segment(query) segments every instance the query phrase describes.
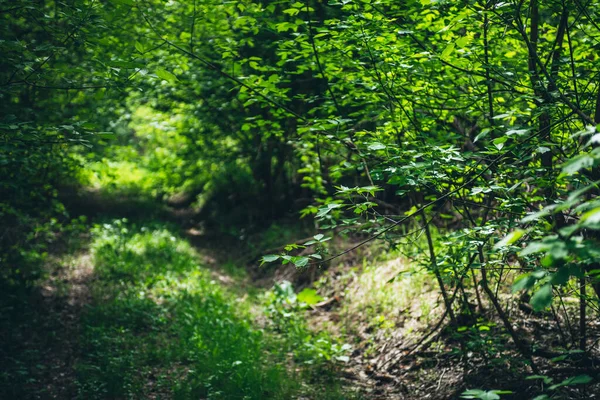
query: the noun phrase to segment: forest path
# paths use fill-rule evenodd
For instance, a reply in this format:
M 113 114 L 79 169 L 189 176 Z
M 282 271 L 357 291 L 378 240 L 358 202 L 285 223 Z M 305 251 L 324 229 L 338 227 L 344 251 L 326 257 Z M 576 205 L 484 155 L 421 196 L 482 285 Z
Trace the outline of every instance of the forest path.
M 48 335 L 54 337 L 55 342 L 49 348 L 49 352 L 45 358 L 50 366 L 45 383 L 39 386 L 47 392 L 48 398 L 58 399 L 65 398 L 73 398 L 76 394 L 76 373 L 75 368 L 79 350 L 78 342 L 81 326 L 81 316 L 85 309 L 91 302 L 90 283 L 93 278 L 94 270 L 93 261 L 90 253 L 84 250 L 76 256 L 65 259 L 57 259 L 47 281 L 41 288 L 41 293 L 44 299 L 44 316 L 48 321 L 55 320 L 60 324 Z
M 1 306 L 12 311 L 0 333 L 7 341 L 10 354 L 2 354 L 2 359 L 16 361 L 3 372 L 0 399 L 43 399 L 174 398 L 203 398 L 209 394 L 223 399 L 234 398 L 234 392 L 246 393 L 250 399 L 269 398 L 315 398 L 344 399 L 336 377 L 329 372 L 308 378 L 296 368 L 290 369 L 291 355 L 309 333 L 302 317 L 294 317 L 295 325 L 281 328 L 299 332 L 298 336 L 290 338 L 273 333 L 265 313 L 268 307 L 277 307 L 282 298 L 265 301 L 249 275 L 240 268 L 225 261 L 237 255 L 229 244 L 219 243 L 219 239 L 196 234 L 191 230 L 155 220 L 129 222 L 109 218 L 105 222 L 79 234 L 75 240 L 77 249 L 59 249 L 45 261 L 45 277 L 26 293 L 15 297 L 14 303 Z M 317 346 L 311 343 L 300 357 L 316 357 Z M 332 341 L 324 351 L 328 352 L 336 346 Z
M 13 384 L 9 395 L 0 398 L 41 399 L 109 398 L 123 395 L 122 389 L 127 385 L 143 394 L 143 398 L 167 398 L 173 382 L 184 379 L 188 373 L 185 361 L 173 360 L 171 372 L 165 365 L 144 368 L 154 363 L 153 356 L 131 354 L 131 347 L 155 347 L 154 343 L 142 338 L 146 329 L 165 341 L 177 337 L 190 342 L 181 331 L 170 331 L 159 321 L 172 320 L 174 312 L 180 305 L 194 307 L 181 300 L 181 284 L 170 280 L 170 273 L 181 274 L 194 289 L 214 281 L 217 292 L 232 294 L 236 303 L 253 309 L 253 317 L 240 320 L 237 315 L 233 315 L 235 326 L 249 324 L 262 331 L 267 324 L 264 305 L 254 297 L 272 287 L 274 283 L 286 280 L 292 282 L 297 292 L 311 285 L 324 271 L 303 271 L 293 268 L 258 268 L 258 258 L 237 238 L 212 235 L 194 221 L 194 210 L 162 207 L 125 198 L 107 201 L 97 192 L 89 191 L 77 196 L 70 195 L 71 214 L 89 216 L 102 227 L 90 234 L 89 225 L 74 240 L 73 248 L 56 248 L 45 264 L 47 277 L 38 284 L 32 295 L 35 301 L 21 301 L 20 305 L 31 304 L 30 309 L 21 312 L 24 324 L 14 328 L 16 349 L 22 354 L 14 356 L 22 361 L 23 385 Z M 393 377 L 372 370 L 370 365 L 362 364 L 360 351 L 345 365 L 338 365 L 335 380 L 343 379 L 347 387 L 370 393 L 367 398 L 405 398 L 398 390 L 406 391 Z M 340 317 L 338 299 L 335 304 L 299 312 L 299 320 L 314 327 L 335 324 Z M 304 346 L 304 342 L 268 344 L 269 351 L 292 354 L 294 347 Z M 134 292 L 152 293 L 153 286 L 165 284 L 169 293 L 141 297 Z M 203 277 L 185 278 L 191 269 L 203 270 Z M 152 235 L 144 238 L 143 229 L 156 233 L 161 240 L 152 243 Z M 340 286 L 331 288 L 331 298 L 344 289 Z M 355 258 L 348 260 L 348 268 L 359 261 Z M 167 312 L 161 308 L 166 302 L 170 308 Z M 126 302 L 113 302 L 119 296 Z M 161 353 L 160 346 L 150 352 Z M 278 361 L 289 365 L 290 359 Z M 212 289 L 205 296 L 213 297 Z M 124 214 L 130 220 L 123 223 Z M 143 371 L 137 377 L 135 370 Z
M 90 282 L 93 278 L 93 266 L 90 254 L 85 249 L 72 256 L 61 256 L 51 255 L 45 263 L 46 277 L 37 285 L 31 288 L 12 288 L 11 292 L 3 299 L 2 316 L 7 320 L 2 322 L 1 336 L 4 344 L 2 359 L 12 361 L 3 367 L 3 383 L 0 388 L 0 398 L 13 399 L 71 399 L 76 397 L 76 377 L 75 366 L 77 362 L 82 311 L 91 303 Z

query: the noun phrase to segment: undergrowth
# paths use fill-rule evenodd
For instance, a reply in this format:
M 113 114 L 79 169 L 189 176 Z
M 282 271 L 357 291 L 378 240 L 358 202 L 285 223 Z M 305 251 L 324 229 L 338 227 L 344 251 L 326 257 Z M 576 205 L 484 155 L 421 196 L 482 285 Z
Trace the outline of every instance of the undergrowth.
M 304 302 L 290 302 L 294 292 L 289 285 L 283 293 L 280 288 L 257 297 L 240 297 L 219 285 L 213 278 L 209 270 L 201 266 L 194 248 L 163 226 L 136 227 L 122 219 L 94 227 L 91 249 L 94 258 L 96 278 L 92 287 L 93 302 L 83 317 L 80 360 L 77 365 L 79 399 L 121 398 L 230 399 L 285 399 L 318 393 L 320 399 L 349 398 L 342 391 L 333 374 L 338 363 L 343 362 L 347 348 L 324 333 L 314 333 L 309 330 L 302 315 Z M 266 312 L 268 322 L 261 326 L 257 324 L 256 309 Z

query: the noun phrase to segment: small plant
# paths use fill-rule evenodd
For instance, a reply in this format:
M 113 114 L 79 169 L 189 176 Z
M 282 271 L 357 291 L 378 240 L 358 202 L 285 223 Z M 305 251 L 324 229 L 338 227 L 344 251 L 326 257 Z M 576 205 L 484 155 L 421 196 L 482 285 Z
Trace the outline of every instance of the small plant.
M 318 262 L 324 259 L 322 255 L 327 253 L 327 249 L 324 244 L 332 238 L 326 237 L 322 234 L 313 235 L 313 238 L 302 244 L 294 243 L 288 244 L 284 246 L 284 252 L 280 254 L 271 254 L 262 256 L 261 264 L 274 262 L 280 260 L 284 266 L 285 265 L 290 263 L 294 265 L 298 268 L 302 268 L 307 266 L 311 263 Z M 301 255 L 294 256 L 291 253 L 297 250 L 301 250 L 312 246 L 313 252 L 307 256 Z
M 560 388 L 573 386 L 578 385 L 584 385 L 589 383 L 593 381 L 593 378 L 585 374 L 567 378 L 558 383 L 553 383 L 554 379 L 548 376 L 542 375 L 532 375 L 525 378 L 527 380 L 538 380 L 542 383 L 544 391 L 548 393 L 537 396 L 532 400 L 548 400 L 552 398 L 552 394 L 556 392 Z
M 488 391 L 477 389 L 472 389 L 466 391 L 461 394 L 461 398 L 466 399 L 492 400 L 500 400 L 502 394 L 512 394 L 512 391 L 502 390 L 494 390 Z
M 266 310 L 272 324 L 284 337 L 290 349 L 292 349 L 296 360 L 301 363 L 316 365 L 327 368 L 335 366 L 335 362 L 348 362 L 349 358 L 347 354 L 352 347 L 348 344 L 337 343 L 325 332 L 313 332 L 307 327 L 303 312 L 307 308 L 323 299 L 312 289 L 305 289 L 296 295 L 291 282 L 284 281 L 275 285 L 271 291 L 266 294 Z

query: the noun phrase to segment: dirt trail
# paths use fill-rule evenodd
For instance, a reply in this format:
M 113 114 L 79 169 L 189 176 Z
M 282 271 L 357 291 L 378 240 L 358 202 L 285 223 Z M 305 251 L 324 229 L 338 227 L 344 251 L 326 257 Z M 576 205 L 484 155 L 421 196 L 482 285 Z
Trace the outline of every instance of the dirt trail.
M 55 343 L 50 348 L 45 358 L 50 369 L 43 389 L 47 392 L 48 398 L 59 399 L 73 398 L 76 394 L 75 379 L 75 366 L 79 352 L 78 347 L 78 341 L 80 325 L 80 317 L 83 310 L 91 301 L 90 289 L 88 285 L 93 276 L 93 268 L 90 255 L 85 253 L 68 265 L 57 268 L 46 284 L 41 287 L 41 293 L 44 298 L 45 307 L 47 311 L 45 318 L 52 319 L 59 321 L 58 327 L 49 335 L 54 336 Z
M 4 304 L 9 313 L 7 324 L 0 328 L 0 337 L 6 346 L 3 350 L 2 358 L 8 360 L 2 367 L 6 374 L 13 377 L 6 387 L 0 387 L 0 399 L 71 399 L 76 396 L 75 377 L 75 366 L 78 356 L 78 342 L 81 314 L 86 305 L 90 303 L 91 298 L 88 284 L 93 277 L 93 268 L 89 254 L 83 251 L 68 259 L 58 256 L 50 256 L 45 264 L 47 271 L 47 278 L 36 287 L 18 291 L 12 295 L 13 304 Z M 13 379 L 16 375 L 19 379 L 17 384 Z
M 33 368 L 33 382 L 22 391 L 30 397 L 5 396 L 0 398 L 39 399 L 71 399 L 77 396 L 76 366 L 80 353 L 78 339 L 81 333 L 81 315 L 92 300 L 90 285 L 94 279 L 94 266 L 91 254 L 85 248 L 71 256 L 53 256 L 46 265 L 48 269 L 48 278 L 40 284 L 29 312 L 35 321 L 30 332 L 21 342 L 22 349 L 38 353 L 33 359 L 45 368 Z M 243 253 L 243 247 L 234 239 L 207 235 L 193 224 L 193 210 L 176 210 L 160 206 L 160 219 L 181 226 L 182 233 L 198 251 L 202 265 L 207 267 L 218 283 L 244 294 L 251 287 L 271 287 L 274 281 L 289 280 L 298 289 L 312 284 L 324 271 L 320 270 L 301 271 L 288 266 L 259 269 L 250 266 L 246 279 L 233 278 L 226 269 L 227 264 L 237 260 L 244 265 L 248 255 Z M 364 358 L 362 346 L 370 340 L 371 335 L 367 333 L 361 340 L 346 368 L 341 369 L 341 377 L 350 386 L 360 388 L 367 398 L 378 399 L 399 399 L 415 397 L 408 394 L 408 388 L 401 380 L 419 364 L 414 358 L 405 361 L 403 374 L 396 370 L 391 373 L 379 365 Z M 102 199 L 97 193 L 91 192 L 77 201 L 77 214 L 119 217 L 130 216 L 128 212 L 133 206 L 123 206 L 123 201 L 97 208 Z M 339 314 L 340 298 L 306 314 L 312 326 L 320 326 L 319 321 L 334 322 L 340 318 Z M 399 343 L 386 349 L 386 343 L 377 353 L 390 355 L 400 352 Z M 438 392 L 445 386 L 450 374 L 437 385 Z M 133 218 L 143 223 L 144 215 L 134 215 Z M 358 261 L 348 259 L 348 267 Z M 414 396 L 416 387 L 410 388 Z M 423 395 L 429 393 L 416 391 Z M 379 337 L 379 346 L 383 341 Z

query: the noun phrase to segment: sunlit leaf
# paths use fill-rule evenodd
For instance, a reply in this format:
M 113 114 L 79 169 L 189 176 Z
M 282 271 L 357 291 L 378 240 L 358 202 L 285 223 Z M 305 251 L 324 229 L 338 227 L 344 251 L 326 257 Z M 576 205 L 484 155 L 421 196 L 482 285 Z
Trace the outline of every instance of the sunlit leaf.
M 154 71 L 158 77 L 171 83 L 177 82 L 178 80 L 176 76 L 170 72 L 162 68 L 158 68 Z
M 499 248 L 508 246 L 514 243 L 522 237 L 526 232 L 525 230 L 517 229 L 514 230 L 514 231 L 510 233 L 501 240 L 494 245 L 494 248 L 498 249 Z
M 316 290 L 314 289 L 306 288 L 301 291 L 301 292 L 297 294 L 297 297 L 298 301 L 305 303 L 308 305 L 313 305 L 323 301 L 323 297 L 317 294 Z
M 535 311 L 540 311 L 548 307 L 552 302 L 552 284 L 545 284 L 533 294 L 530 301 L 531 305 Z
M 268 263 L 276 261 L 281 258 L 280 257 L 279 255 L 265 255 L 262 257 L 262 261 L 261 264 L 264 263 Z

